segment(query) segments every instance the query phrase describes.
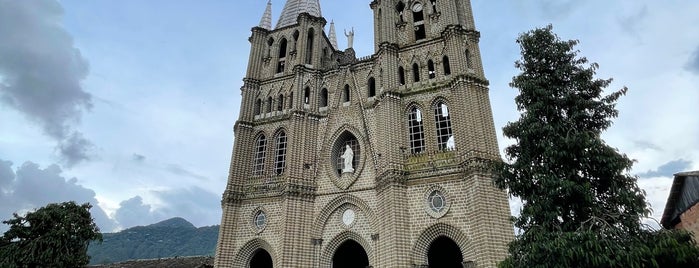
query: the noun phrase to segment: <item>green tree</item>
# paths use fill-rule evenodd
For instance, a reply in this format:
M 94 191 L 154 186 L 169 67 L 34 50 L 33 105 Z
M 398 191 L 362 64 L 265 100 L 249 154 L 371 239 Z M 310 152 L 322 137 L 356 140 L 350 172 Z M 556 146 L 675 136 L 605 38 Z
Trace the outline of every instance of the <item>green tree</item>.
M 88 210 L 93 206 L 87 203 L 79 206 L 73 201 L 56 204 L 50 204 L 33 212 L 29 212 L 24 217 L 14 214 L 14 218 L 3 222 L 10 225 L 10 229 L 0 238 L 0 267 L 82 267 L 88 264 L 89 258 L 86 252 L 90 241 L 103 239 Z
M 514 77 L 510 85 L 520 91 L 515 100 L 521 115 L 517 121 L 508 123 L 503 129 L 504 135 L 515 140 L 515 144 L 506 148 L 507 163 L 503 162 L 497 167 L 501 175 L 494 181 L 500 188 L 508 190 L 511 195 L 522 199 L 523 205 L 519 216 L 514 219 L 514 225 L 522 231 L 510 245 L 509 256 L 499 267 L 699 267 L 699 250 L 687 232 L 666 230 L 654 231 L 642 226 L 641 220 L 650 214 L 643 192 L 638 186 L 636 177 L 629 174 L 633 161 L 624 154 L 606 144 L 599 135 L 612 124 L 611 120 L 619 114 L 615 107 L 617 99 L 626 93 L 626 87 L 605 96 L 602 92 L 612 81 L 594 78 L 598 64 L 589 64 L 586 58 L 578 56 L 575 40 L 564 41 L 552 32 L 552 26 L 522 33 L 516 41 L 520 45 L 522 58 L 514 64 L 522 72 Z

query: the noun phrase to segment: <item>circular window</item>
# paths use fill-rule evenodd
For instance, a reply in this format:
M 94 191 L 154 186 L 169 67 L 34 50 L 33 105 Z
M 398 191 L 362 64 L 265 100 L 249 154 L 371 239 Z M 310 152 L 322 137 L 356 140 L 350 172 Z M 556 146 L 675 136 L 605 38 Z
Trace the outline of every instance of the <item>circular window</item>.
M 429 215 L 434 218 L 441 218 L 447 214 L 452 204 L 448 198 L 449 192 L 445 189 L 437 185 L 433 185 L 435 186 L 430 187 L 423 192 L 423 196 L 425 204 L 424 206 L 425 212 Z
M 428 200 L 429 205 L 431 210 L 435 212 L 440 212 L 445 209 L 446 204 L 446 200 L 442 193 L 439 191 L 435 190 L 429 195 Z
M 255 227 L 256 227 L 259 229 L 263 229 L 266 225 L 267 218 L 265 213 L 263 211 L 259 211 L 255 216 L 253 220 L 254 222 Z

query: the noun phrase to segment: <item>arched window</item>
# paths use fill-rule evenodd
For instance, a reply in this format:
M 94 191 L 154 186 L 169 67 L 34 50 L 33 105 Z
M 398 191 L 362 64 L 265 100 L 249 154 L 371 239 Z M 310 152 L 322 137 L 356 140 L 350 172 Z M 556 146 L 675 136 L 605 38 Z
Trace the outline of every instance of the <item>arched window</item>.
M 264 169 L 266 154 L 266 148 L 267 142 L 265 136 L 261 133 L 256 140 L 255 147 L 255 153 L 253 167 L 253 175 L 264 175 Z
M 412 67 L 412 71 L 413 79 L 414 82 L 419 82 L 420 80 L 420 78 L 419 67 L 417 63 L 414 63 Z
M 280 175 L 284 173 L 285 167 L 285 161 L 287 145 L 287 137 L 284 131 L 280 131 L 275 140 L 276 145 L 275 154 L 275 171 L 276 175 Z
M 450 75 L 451 72 L 450 67 L 449 58 L 446 56 L 444 56 L 442 62 L 444 71 L 444 75 Z
M 443 101 L 438 101 L 434 107 L 436 135 L 437 137 L 437 142 L 439 150 L 443 150 L 447 149 L 450 150 L 455 149 L 455 143 L 451 125 L 450 116 L 449 112 L 448 107 Z
M 294 41 L 292 46 L 291 51 L 296 51 L 297 49 L 298 40 L 299 36 L 299 31 L 297 30 L 295 30 L 292 36 Z
M 403 67 L 401 65 L 398 70 L 399 82 L 400 85 L 405 85 L 405 72 Z
M 304 104 L 309 104 L 310 100 L 310 88 L 308 87 L 307 86 L 304 90 Z
M 266 112 L 268 113 L 272 111 L 273 100 L 271 96 L 267 98 Z
M 469 69 L 473 67 L 472 64 L 471 53 L 469 49 L 466 49 L 465 53 L 466 61 L 467 66 Z
M 375 28 L 378 32 L 375 34 L 378 36 L 382 36 L 383 27 L 382 26 L 382 19 L 380 18 L 383 18 L 382 14 L 382 10 L 383 9 L 379 8 L 377 14 L 377 19 L 374 20 L 378 23 L 378 24 L 376 28 Z
M 308 64 L 312 64 L 313 49 L 314 35 L 314 29 L 312 28 L 311 27 L 308 31 L 307 41 L 306 46 L 306 58 L 305 63 Z
M 278 111 L 282 111 L 284 107 L 284 95 L 282 94 L 281 93 L 278 97 L 277 109 Z
M 261 109 L 261 106 L 262 104 L 261 99 L 257 99 L 255 103 L 254 110 L 254 115 L 260 115 L 262 107 Z
M 291 92 L 289 96 L 289 103 L 288 101 L 289 105 L 288 108 L 291 109 L 293 108 L 294 97 L 293 96 L 293 92 Z
M 397 13 L 398 13 L 400 20 L 400 22 L 404 22 L 404 13 L 403 13 L 405 9 L 405 3 L 404 5 L 403 1 L 398 1 L 398 2 L 395 7 Z
M 321 93 L 319 97 L 319 107 L 327 107 L 328 103 L 328 92 L 326 88 L 322 88 L 321 91 Z
M 436 77 L 436 74 L 433 61 L 432 60 L 428 60 L 427 67 L 428 65 L 428 75 L 429 79 L 432 79 Z
M 267 58 L 271 57 L 271 53 L 272 47 L 274 43 L 274 39 L 271 37 L 270 37 L 267 42 L 267 51 L 266 49 L 264 57 Z
M 287 48 L 287 41 L 284 37 L 280 42 L 279 47 L 279 52 L 278 59 L 279 57 L 277 68 L 277 73 L 281 73 L 284 72 Z
M 374 97 L 376 93 L 376 86 L 375 79 L 372 77 L 370 77 L 368 81 L 368 97 Z
M 349 102 L 350 100 L 350 86 L 346 84 L 343 90 L 343 102 Z
M 426 38 L 426 33 L 424 21 L 424 15 L 421 3 L 416 1 L 417 2 L 414 2 L 411 9 L 412 9 L 413 13 L 413 23 L 415 35 L 415 40 L 421 40 Z
M 414 106 L 410 108 L 408 115 L 409 140 L 410 148 L 410 152 L 414 154 L 420 153 L 424 151 L 425 147 L 422 114 L 421 110 Z

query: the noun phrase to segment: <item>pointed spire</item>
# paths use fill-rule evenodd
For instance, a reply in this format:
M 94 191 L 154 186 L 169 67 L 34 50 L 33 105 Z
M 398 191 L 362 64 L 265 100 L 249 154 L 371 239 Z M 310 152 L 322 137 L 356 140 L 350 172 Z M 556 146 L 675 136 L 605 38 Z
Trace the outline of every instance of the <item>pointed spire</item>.
M 334 25 L 334 21 L 331 20 L 331 22 L 329 28 L 329 32 L 328 36 L 329 40 L 332 45 L 334 49 L 338 49 L 337 39 L 336 34 L 335 26 Z
M 269 30 L 271 30 L 272 16 L 271 9 L 272 3 L 271 5 L 271 0 L 269 0 L 266 7 L 265 11 L 260 21 L 259 27 Z
M 322 16 L 321 11 L 319 0 L 287 0 L 279 19 L 277 24 L 275 28 L 280 28 L 291 25 L 296 24 L 297 20 L 299 14 L 304 13 L 308 13 L 313 16 L 320 17 Z

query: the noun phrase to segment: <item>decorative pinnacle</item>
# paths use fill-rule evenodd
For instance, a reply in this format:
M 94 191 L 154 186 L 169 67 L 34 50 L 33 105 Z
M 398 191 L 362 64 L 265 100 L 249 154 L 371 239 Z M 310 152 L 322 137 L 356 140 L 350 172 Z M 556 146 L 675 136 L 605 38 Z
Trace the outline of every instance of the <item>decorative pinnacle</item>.
M 260 21 L 259 27 L 269 30 L 271 30 L 272 11 L 271 10 L 271 0 L 269 0 L 266 7 L 265 11 Z
M 329 32 L 328 36 L 329 40 L 333 47 L 333 48 L 337 50 L 338 48 L 336 33 L 335 27 L 334 25 L 334 21 L 331 20 L 331 22 L 329 28 Z

